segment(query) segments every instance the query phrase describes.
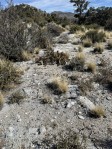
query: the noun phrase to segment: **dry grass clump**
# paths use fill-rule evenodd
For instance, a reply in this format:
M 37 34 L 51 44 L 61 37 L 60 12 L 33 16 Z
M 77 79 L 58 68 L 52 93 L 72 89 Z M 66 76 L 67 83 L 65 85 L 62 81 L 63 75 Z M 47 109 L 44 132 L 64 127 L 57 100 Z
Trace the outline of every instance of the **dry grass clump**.
M 22 59 L 23 61 L 27 61 L 31 59 L 32 56 L 31 53 L 25 50 L 23 50 L 22 53 Z
M 96 43 L 95 46 L 94 51 L 95 53 L 99 53 L 102 54 L 104 50 L 104 47 L 102 43 Z
M 18 72 L 18 69 L 13 65 L 14 64 L 7 60 L 0 60 L 0 89 L 6 88 L 7 86 L 8 85 L 13 82 L 17 82 L 20 76 L 20 72 Z
M 85 60 L 85 56 L 83 52 L 79 52 L 77 53 L 75 59 L 76 57 L 76 60 L 82 61 L 84 64 Z
M 101 106 L 97 105 L 99 106 L 95 106 L 95 108 L 90 111 L 90 114 L 95 117 L 97 118 L 102 117 L 106 116 L 105 115 L 105 109 Z
M 112 50 L 112 40 L 109 40 L 107 46 L 109 50 Z
M 90 38 L 87 38 L 83 40 L 83 46 L 86 47 L 91 47 L 92 46 L 92 42 Z
M 78 52 L 83 52 L 83 46 L 79 46 L 78 48 Z
M 105 38 L 106 36 L 104 31 L 100 31 L 93 29 L 94 30 L 90 30 L 81 38 L 83 39 L 87 38 L 91 39 L 92 43 L 100 42 L 104 42 L 105 40 Z
M 70 62 L 68 67 L 70 68 L 68 69 L 75 70 L 79 70 L 80 71 L 84 70 L 85 61 L 85 57 L 84 53 L 80 52 L 79 51 L 76 55 L 76 57 L 72 58 Z
M 47 95 L 44 95 L 41 101 L 42 101 L 43 104 L 52 104 L 53 101 L 51 97 Z
M 1 92 L 0 93 L 0 111 L 2 109 L 4 102 L 4 98 Z
M 58 78 L 54 78 L 51 82 L 47 84 L 49 88 L 51 88 L 54 92 L 55 93 L 59 94 L 67 92 L 68 88 L 68 84 L 67 81 L 61 78 L 57 77 Z
M 23 102 L 23 100 L 26 96 L 24 91 L 22 90 L 18 90 L 13 93 L 12 94 L 9 98 L 8 104 L 15 104 L 13 103 L 21 104 L 19 103 Z
M 39 54 L 40 49 L 39 48 L 35 48 L 34 50 L 34 54 Z
M 96 64 L 92 62 L 88 63 L 87 64 L 87 71 L 89 71 L 93 73 L 97 72 L 96 71 Z

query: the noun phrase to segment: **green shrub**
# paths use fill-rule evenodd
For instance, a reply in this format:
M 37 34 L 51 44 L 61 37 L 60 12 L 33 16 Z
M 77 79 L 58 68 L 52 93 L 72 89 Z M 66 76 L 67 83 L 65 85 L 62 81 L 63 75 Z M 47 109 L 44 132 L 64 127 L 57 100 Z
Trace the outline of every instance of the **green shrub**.
M 77 25 L 74 25 L 70 26 L 70 33 L 75 33 L 77 31 L 84 31 L 84 27 L 81 26 L 76 24 Z
M 60 25 L 58 25 L 55 23 L 49 23 L 46 25 L 47 31 L 52 37 L 58 36 L 64 31 L 64 27 L 63 29 Z
M 88 29 L 99 29 L 101 27 L 97 24 L 91 24 L 90 25 L 86 25 L 84 26 Z
M 1 31 L 0 36 L 0 54 L 4 55 L 6 58 L 14 61 L 20 61 L 21 59 L 21 54 L 22 50 L 26 48 L 26 38 L 24 32 L 26 27 L 25 24 L 22 23 L 22 21 L 17 14 L 15 9 L 13 6 L 11 9 L 7 9 L 7 10 L 0 13 L 0 33 Z
M 106 21 L 105 29 L 107 29 L 111 31 L 112 29 L 112 17 L 110 18 Z
M 105 34 L 103 31 L 93 30 L 91 30 L 87 32 L 82 38 L 83 39 L 87 38 L 92 39 L 90 40 L 94 43 L 99 42 L 104 42 L 105 40 L 106 35 Z

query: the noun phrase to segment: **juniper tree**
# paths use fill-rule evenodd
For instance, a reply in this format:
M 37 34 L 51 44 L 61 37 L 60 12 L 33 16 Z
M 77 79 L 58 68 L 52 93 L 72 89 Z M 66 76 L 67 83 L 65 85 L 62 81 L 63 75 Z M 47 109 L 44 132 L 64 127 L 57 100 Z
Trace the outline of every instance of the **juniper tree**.
M 75 13 L 77 13 L 77 15 L 80 19 L 81 18 L 84 11 L 88 9 L 87 8 L 89 4 L 90 3 L 86 0 L 70 0 L 71 3 L 75 3 L 72 5 L 75 6 L 76 10 L 75 8 Z

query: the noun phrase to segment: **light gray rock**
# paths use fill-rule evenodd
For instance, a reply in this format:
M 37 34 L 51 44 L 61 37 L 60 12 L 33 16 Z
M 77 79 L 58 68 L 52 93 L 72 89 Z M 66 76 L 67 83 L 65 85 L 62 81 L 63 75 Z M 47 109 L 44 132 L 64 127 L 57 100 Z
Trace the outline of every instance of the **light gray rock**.
M 59 43 L 66 44 L 68 41 L 69 40 L 68 35 L 67 33 L 62 33 L 64 34 L 61 34 L 57 41 Z
M 95 108 L 95 105 L 86 97 L 80 96 L 78 100 L 80 104 L 87 108 L 87 109 L 91 110 Z
M 82 115 L 78 115 L 78 118 L 84 120 L 85 119 Z
M 45 126 L 41 126 L 38 130 L 38 134 L 42 135 L 46 133 L 46 129 Z
M 75 105 L 75 102 L 71 101 L 67 104 L 67 108 L 70 108 Z

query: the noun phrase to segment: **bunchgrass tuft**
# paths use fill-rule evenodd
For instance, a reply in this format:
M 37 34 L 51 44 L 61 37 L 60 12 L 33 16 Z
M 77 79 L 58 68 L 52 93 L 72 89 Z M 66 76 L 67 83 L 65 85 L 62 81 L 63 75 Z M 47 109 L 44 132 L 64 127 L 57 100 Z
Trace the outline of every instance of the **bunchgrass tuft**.
M 19 69 L 16 68 L 13 63 L 8 60 L 0 60 L 0 89 L 3 89 L 8 87 L 6 86 L 13 82 L 17 82 L 17 81 L 19 78 L 21 74 L 21 71 L 20 73 Z
M 102 117 L 106 116 L 105 115 L 105 109 L 101 106 L 97 105 L 99 106 L 95 106 L 95 108 L 90 111 L 90 114 L 95 117 L 97 118 Z
M 57 77 L 58 78 L 54 78 L 51 82 L 47 84 L 49 88 L 50 88 L 55 92 L 53 93 L 59 94 L 67 92 L 68 88 L 68 84 L 67 81 L 61 78 Z

